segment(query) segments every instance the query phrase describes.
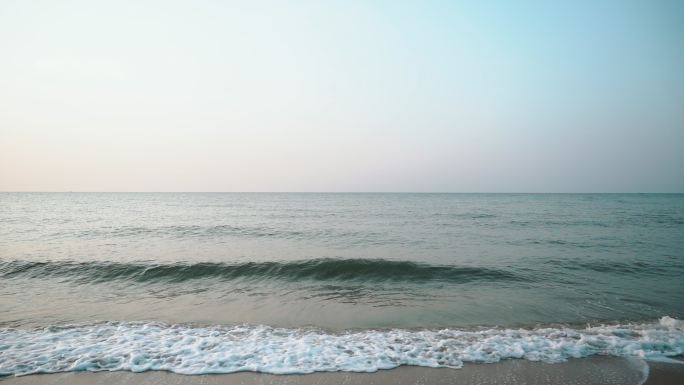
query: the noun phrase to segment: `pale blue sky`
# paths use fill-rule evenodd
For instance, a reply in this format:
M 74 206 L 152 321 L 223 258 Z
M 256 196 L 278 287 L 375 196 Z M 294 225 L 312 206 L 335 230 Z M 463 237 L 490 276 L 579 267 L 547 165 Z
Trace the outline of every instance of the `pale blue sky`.
M 2 0 L 0 10 L 0 191 L 289 191 L 684 192 L 684 2 L 680 1 L 385 1 L 58 1 Z

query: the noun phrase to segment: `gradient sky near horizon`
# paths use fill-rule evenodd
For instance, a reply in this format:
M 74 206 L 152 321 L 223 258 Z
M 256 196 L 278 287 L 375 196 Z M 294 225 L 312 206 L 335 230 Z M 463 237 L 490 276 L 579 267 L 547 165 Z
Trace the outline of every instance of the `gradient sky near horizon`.
M 466 192 L 684 192 L 684 2 L 680 1 L 343 1 L 57 1 L 5 0 L 0 2 L 0 191 L 443 191 Z

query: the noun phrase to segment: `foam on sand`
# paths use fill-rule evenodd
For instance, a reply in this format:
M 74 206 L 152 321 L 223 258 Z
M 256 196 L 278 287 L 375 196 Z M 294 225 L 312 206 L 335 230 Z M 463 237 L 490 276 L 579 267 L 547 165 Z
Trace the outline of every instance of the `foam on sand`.
M 408 330 L 402 329 L 351 331 L 335 334 L 312 328 L 290 329 L 253 325 L 198 327 L 136 322 L 112 322 L 31 330 L 19 329 L 0 329 L 0 374 L 15 375 L 77 371 L 127 371 L 138 372 L 161 370 L 182 374 L 229 373 L 247 371 L 280 374 L 307 373 L 328 371 L 369 372 L 405 365 L 460 368 L 464 362 L 491 363 L 512 358 L 555 363 L 569 359 L 599 355 L 623 357 L 637 357 L 656 360 L 684 354 L 684 323 L 667 316 L 654 323 L 594 326 L 582 329 L 562 328 L 462 330 L 451 329 L 433 330 Z

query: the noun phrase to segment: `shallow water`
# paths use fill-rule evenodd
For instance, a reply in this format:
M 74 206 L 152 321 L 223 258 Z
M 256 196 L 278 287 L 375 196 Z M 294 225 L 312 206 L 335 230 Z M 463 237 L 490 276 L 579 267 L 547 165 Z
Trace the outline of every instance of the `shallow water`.
M 301 336 L 312 329 L 327 336 L 376 331 L 380 333 L 368 349 L 386 348 L 385 333 L 395 327 L 403 333 L 472 332 L 493 327 L 504 335 L 512 330 L 585 330 L 587 324 L 635 325 L 644 330 L 669 330 L 671 334 L 656 347 L 641 346 L 613 352 L 617 355 L 659 354 L 666 356 L 681 354 L 684 338 L 678 326 L 664 326 L 658 320 L 665 316 L 681 319 L 684 312 L 684 194 L 369 194 L 151 193 L 147 194 L 0 193 L 0 329 L 0 369 L 15 373 L 6 357 L 21 352 L 14 342 L 20 332 L 31 341 L 43 341 L 55 327 L 77 324 L 69 330 L 77 336 L 85 328 L 102 337 L 115 325 L 124 332 L 93 360 L 110 360 L 117 346 L 145 325 L 166 325 L 167 331 L 180 327 L 191 335 L 206 330 L 230 330 L 246 322 L 248 330 L 261 330 L 259 325 L 283 329 L 287 335 Z M 648 338 L 629 328 L 618 340 Z M 612 354 L 606 346 L 585 350 L 583 355 Z M 353 364 L 340 353 L 340 369 Z M 60 362 L 53 367 L 79 368 L 73 363 Z M 450 358 L 462 363 L 462 348 Z

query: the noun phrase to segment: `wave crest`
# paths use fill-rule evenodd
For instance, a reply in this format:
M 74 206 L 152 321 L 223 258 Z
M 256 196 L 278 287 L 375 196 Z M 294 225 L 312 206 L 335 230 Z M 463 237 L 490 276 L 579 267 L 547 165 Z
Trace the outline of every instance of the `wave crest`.
M 115 280 L 143 282 L 181 282 L 195 279 L 214 278 L 229 280 L 264 280 L 273 279 L 291 281 L 307 280 L 320 281 L 387 282 L 438 282 L 463 283 L 474 281 L 521 281 L 523 277 L 507 271 L 492 268 L 439 265 L 434 265 L 405 261 L 396 261 L 377 259 L 325 259 L 273 262 L 213 263 L 197 263 L 153 264 L 131 263 L 52 261 L 40 262 L 18 261 L 0 262 L 0 278 L 34 278 L 57 277 L 71 279 L 80 282 L 105 282 Z

